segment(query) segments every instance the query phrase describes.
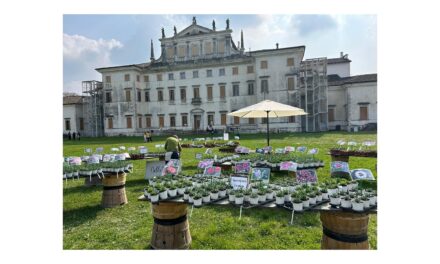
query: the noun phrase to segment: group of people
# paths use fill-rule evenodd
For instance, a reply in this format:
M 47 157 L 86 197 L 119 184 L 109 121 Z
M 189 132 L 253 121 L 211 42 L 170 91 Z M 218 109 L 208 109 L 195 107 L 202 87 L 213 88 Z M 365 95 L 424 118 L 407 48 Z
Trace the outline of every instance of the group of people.
M 73 132 L 71 135 L 70 130 L 67 134 L 67 139 L 69 140 L 73 140 L 71 139 L 75 140 L 78 139 L 76 140 L 80 140 L 81 134 L 80 136 L 80 132 Z
M 144 132 L 144 142 L 152 142 L 152 136 L 153 130 L 149 131 Z

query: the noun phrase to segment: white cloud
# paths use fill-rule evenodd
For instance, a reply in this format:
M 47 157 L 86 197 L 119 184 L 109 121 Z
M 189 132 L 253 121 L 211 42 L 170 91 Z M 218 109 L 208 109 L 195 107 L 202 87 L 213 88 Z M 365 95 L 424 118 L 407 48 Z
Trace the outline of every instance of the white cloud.
M 63 92 L 72 93 L 80 94 L 81 96 L 82 90 L 82 81 L 75 80 L 75 81 L 66 82 L 64 83 Z
M 114 39 L 109 40 L 99 39 L 98 40 L 90 39 L 80 35 L 73 35 L 63 34 L 63 55 L 65 59 L 81 59 L 82 56 L 92 53 L 99 55 L 98 57 L 105 59 L 109 59 L 110 51 L 116 48 L 122 48 L 123 44 L 119 41 Z

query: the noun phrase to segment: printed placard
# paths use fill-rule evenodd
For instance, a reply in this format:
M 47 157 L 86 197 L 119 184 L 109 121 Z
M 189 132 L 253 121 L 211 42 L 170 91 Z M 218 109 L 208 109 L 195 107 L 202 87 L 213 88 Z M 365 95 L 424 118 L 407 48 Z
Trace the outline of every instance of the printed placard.
M 249 148 L 247 148 L 242 146 L 238 146 L 237 148 L 236 146 L 235 152 L 238 153 L 248 154 L 250 152 Z
M 82 162 L 80 157 L 71 157 L 69 161 L 69 164 L 74 165 L 81 165 L 81 161 Z
M 103 162 L 111 162 L 114 158 L 115 157 L 109 154 L 105 154 L 103 157 Z
M 292 161 L 284 161 L 286 162 L 281 162 L 280 165 L 280 170 L 287 171 L 297 171 L 297 163 L 296 163 Z
M 121 149 L 117 148 L 111 148 L 111 151 L 119 151 Z
M 223 140 L 228 141 L 229 139 L 229 133 L 224 133 L 223 136 Z
M 209 167 L 208 167 L 204 169 L 204 171 L 203 175 L 205 176 L 216 177 L 220 177 L 221 173 L 221 167 L 213 166 Z
M 162 176 L 162 172 L 165 165 L 163 161 L 147 161 L 146 164 L 145 179 L 151 179 L 154 177 L 158 176 Z
M 144 148 L 146 147 L 139 149 L 139 150 L 141 154 L 145 154 L 148 153 L 148 148 Z
M 256 151 L 256 153 L 260 154 L 264 154 L 264 149 L 260 148 L 257 148 Z
M 275 151 L 276 154 L 282 154 L 286 151 L 282 148 L 276 148 Z
M 206 169 L 205 168 L 213 166 L 214 161 L 210 159 L 206 160 L 201 160 L 198 164 L 198 168 L 202 169 Z
M 99 161 L 103 159 L 103 155 L 99 154 L 96 154 L 92 155 L 92 156 L 97 158 Z
M 201 160 L 203 158 L 203 154 L 201 153 L 196 153 L 195 156 L 196 159 Z
M 301 147 L 297 147 L 297 152 L 305 152 L 307 149 L 307 147 L 303 146 L 299 146 Z
M 126 149 L 125 146 L 120 146 L 119 149 L 121 150 L 125 150 Z
M 231 176 L 230 179 L 230 183 L 232 187 L 234 190 L 241 189 L 247 189 L 248 187 L 248 177 L 238 176 L 238 175 L 236 176 Z
M 130 157 L 129 153 L 124 153 L 122 154 L 126 157 L 124 158 L 130 158 Z
M 212 154 L 212 149 L 208 148 L 207 150 L 206 148 L 205 154 L 209 154 L 208 155 Z
M 162 176 L 169 175 L 177 175 L 180 171 L 180 160 L 174 159 L 172 159 L 168 161 L 168 162 L 164 167 L 162 171 Z
M 235 140 L 239 140 L 241 138 L 238 136 L 234 136 L 234 138 Z
M 115 160 L 117 161 L 121 160 L 125 160 L 126 157 L 125 154 L 119 154 L 115 155 Z
M 87 161 L 88 164 L 99 164 L 99 158 L 98 156 L 92 155 L 92 157 L 91 155 Z
M 126 150 L 130 151 L 134 151 L 137 149 L 134 147 L 130 147 Z
M 271 146 L 267 146 L 263 148 L 264 153 L 267 154 L 271 152 L 272 151 L 272 147 Z
M 252 168 L 251 179 L 251 180 L 256 181 L 260 181 L 260 180 L 266 183 L 268 183 L 270 178 L 270 168 Z
M 339 161 L 335 161 L 331 162 L 331 173 L 336 172 L 341 172 L 350 173 L 349 168 L 349 166 L 347 162 Z
M 91 148 L 85 148 L 84 151 L 86 153 L 91 153 L 92 152 Z
M 81 161 L 87 161 L 89 158 L 89 156 L 81 156 Z
M 98 147 L 97 149 L 96 147 L 96 152 L 99 153 L 103 152 L 104 148 L 102 147 Z
M 375 179 L 371 171 L 372 170 L 366 169 L 355 169 L 350 171 L 350 174 L 353 180 L 375 180 Z
M 317 182 L 317 177 L 316 170 L 314 169 L 305 169 L 301 170 L 297 170 L 296 175 L 296 181 L 299 183 L 310 183 Z
M 308 153 L 309 154 L 313 155 L 317 154 L 319 150 L 317 148 L 313 148 L 309 150 Z
M 249 174 L 251 170 L 251 166 L 250 162 L 240 162 L 235 164 L 235 173 L 245 174 Z
M 295 148 L 291 146 L 286 146 L 284 149 L 285 153 L 294 152 L 295 150 Z

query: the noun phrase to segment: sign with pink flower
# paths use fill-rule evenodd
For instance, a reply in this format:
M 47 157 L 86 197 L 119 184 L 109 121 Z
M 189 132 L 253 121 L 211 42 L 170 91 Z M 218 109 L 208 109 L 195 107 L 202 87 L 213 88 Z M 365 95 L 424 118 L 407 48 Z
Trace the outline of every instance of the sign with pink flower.
M 220 177 L 221 173 L 221 167 L 213 166 L 211 167 L 209 167 L 205 168 L 203 175 L 205 176 L 216 177 Z
M 284 149 L 285 154 L 286 153 L 293 152 L 295 151 L 295 148 L 291 146 L 286 146 Z
M 174 159 L 172 159 L 168 161 L 168 162 L 164 167 L 162 171 L 162 176 L 169 175 L 177 175 L 180 171 L 180 160 Z
M 314 169 L 305 169 L 301 170 L 298 170 L 296 173 L 296 181 L 299 183 L 310 183 L 317 182 L 317 177 L 316 170 Z
M 251 169 L 251 165 L 250 162 L 240 162 L 235 164 L 235 173 L 244 174 L 249 174 Z
M 281 162 L 280 165 L 280 170 L 285 171 L 296 171 L 297 169 L 297 163 L 296 163 L 292 161 L 284 161 L 286 162 Z
M 336 172 L 342 172 L 349 173 L 349 166 L 347 162 L 338 161 L 334 161 L 332 162 L 331 163 L 331 173 Z

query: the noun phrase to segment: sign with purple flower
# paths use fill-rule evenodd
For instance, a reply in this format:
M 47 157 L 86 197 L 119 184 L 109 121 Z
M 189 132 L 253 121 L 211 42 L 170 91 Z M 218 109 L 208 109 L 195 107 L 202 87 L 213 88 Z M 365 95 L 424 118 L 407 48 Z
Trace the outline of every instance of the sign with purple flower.
M 213 166 L 212 167 L 208 167 L 204 169 L 204 171 L 203 175 L 206 176 L 216 177 L 220 177 L 221 173 L 221 167 Z
M 214 161 L 212 160 L 203 160 L 198 163 L 198 168 L 203 169 L 208 168 L 206 167 L 210 167 L 212 166 Z
M 203 156 L 202 153 L 196 153 L 195 156 L 196 159 L 201 160 Z
M 347 162 L 338 161 L 334 161 L 332 162 L 331 163 L 331 173 L 336 172 L 342 172 L 349 173 L 349 167 Z
M 270 153 L 272 151 L 272 147 L 271 146 L 267 146 L 263 148 L 265 154 Z
M 96 152 L 99 153 L 103 151 L 105 149 L 102 147 L 98 147 L 97 149 L 96 147 Z
M 69 164 L 72 165 L 81 165 L 81 158 L 79 157 L 73 157 L 69 160 Z
M 299 146 L 301 147 L 297 147 L 297 152 L 305 152 L 307 149 L 307 147 L 303 146 Z
M 308 152 L 308 154 L 314 155 L 318 153 L 318 149 L 316 148 L 312 148 L 314 149 L 310 149 Z
M 297 171 L 297 163 L 290 161 L 284 161 L 286 162 L 281 162 L 280 165 L 280 170 L 287 171 Z
M 264 149 L 260 148 L 257 148 L 256 151 L 256 153 L 260 154 L 264 154 Z
M 350 171 L 350 174 L 353 180 L 375 180 L 375 179 L 371 171 L 372 170 L 366 169 L 356 169 Z
M 251 180 L 258 181 L 262 181 L 266 183 L 270 182 L 269 181 L 270 175 L 270 168 L 252 168 L 251 179 Z
M 296 181 L 299 183 L 304 183 L 317 182 L 317 177 L 316 170 L 314 169 L 306 169 L 302 170 L 298 170 L 296 173 Z
M 291 146 L 286 146 L 284 149 L 285 153 L 294 152 L 295 150 L 295 148 Z
M 251 169 L 251 167 L 250 162 L 240 162 L 235 164 L 235 173 L 249 174 Z

